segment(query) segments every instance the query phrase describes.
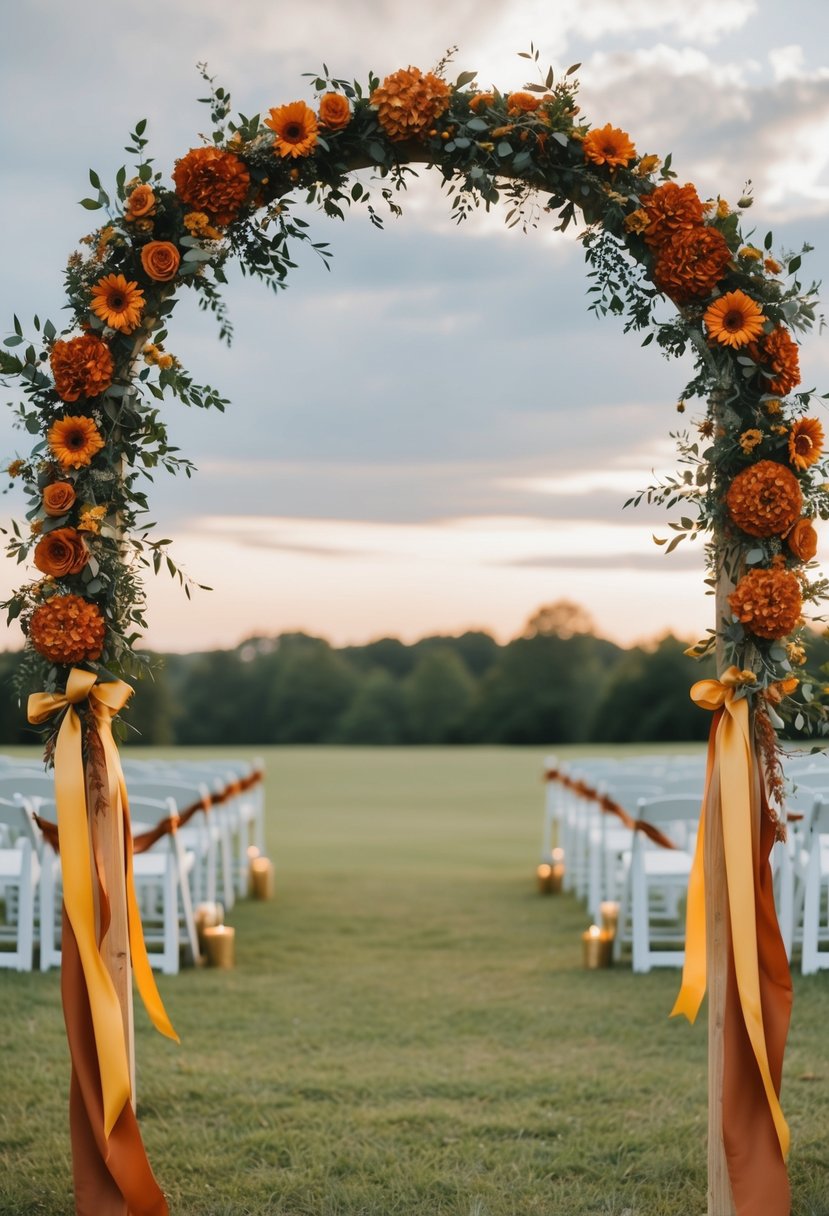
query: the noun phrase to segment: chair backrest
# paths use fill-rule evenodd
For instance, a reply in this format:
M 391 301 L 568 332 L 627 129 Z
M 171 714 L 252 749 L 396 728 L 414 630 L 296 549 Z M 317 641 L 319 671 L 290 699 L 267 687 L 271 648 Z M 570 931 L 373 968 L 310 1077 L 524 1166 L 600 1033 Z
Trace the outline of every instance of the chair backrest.
M 637 805 L 637 819 L 659 828 L 677 848 L 690 850 L 693 846 L 701 812 L 701 799 L 694 795 L 663 795 L 653 798 L 641 798 Z M 644 835 L 637 832 L 637 836 Z
M 146 830 L 153 828 L 162 820 L 176 813 L 176 803 L 173 797 L 161 798 L 140 795 L 130 797 L 130 819 L 134 835 L 137 829 Z
M 30 808 L 25 802 L 0 798 L 0 840 L 4 847 L 14 846 L 21 840 L 26 842 L 35 848 L 38 842 L 38 834 L 31 816 Z
M 0 769 L 0 797 L 13 800 L 15 795 L 19 794 L 31 800 L 35 805 L 36 810 L 40 802 L 54 800 L 54 774 L 50 772 L 22 769 Z

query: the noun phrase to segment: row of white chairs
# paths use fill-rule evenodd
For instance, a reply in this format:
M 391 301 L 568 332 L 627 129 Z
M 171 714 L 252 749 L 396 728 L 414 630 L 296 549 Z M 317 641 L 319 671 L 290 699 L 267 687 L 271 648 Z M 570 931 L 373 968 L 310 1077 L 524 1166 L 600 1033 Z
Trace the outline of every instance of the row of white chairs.
M 152 967 L 172 975 L 179 970 L 182 947 L 195 962 L 200 957 L 193 909 L 200 903 L 221 901 L 226 909 L 247 892 L 250 848 L 265 852 L 264 769 L 260 761 L 158 761 L 126 759 L 123 763 L 129 798 L 133 838 L 138 844 L 146 832 L 158 836 L 149 848 L 134 855 L 134 876 L 145 939 Z M 37 944 L 41 971 L 60 965 L 62 898 L 60 863 L 55 847 L 56 812 L 53 774 L 30 763 L 0 755 L 0 895 L 5 913 L 0 929 L 0 967 L 31 970 Z
M 548 760 L 542 856 L 548 862 L 557 846 L 564 851 L 565 887 L 586 902 L 591 917 L 598 922 L 603 901 L 619 903 L 619 924 L 615 945 L 616 957 L 630 946 L 633 971 L 646 971 L 655 966 L 681 966 L 684 959 L 684 911 L 704 787 L 705 757 L 676 757 L 666 760 L 662 757 L 594 760 L 579 766 L 562 764 L 552 757 Z M 786 759 L 788 839 L 775 845 L 772 855 L 775 897 L 782 934 L 789 958 L 799 947 L 804 975 L 829 966 L 829 765 L 828 758 L 792 755 Z M 676 847 L 660 847 L 639 823 L 652 825 Z M 612 809 L 619 806 L 627 814 L 621 819 Z

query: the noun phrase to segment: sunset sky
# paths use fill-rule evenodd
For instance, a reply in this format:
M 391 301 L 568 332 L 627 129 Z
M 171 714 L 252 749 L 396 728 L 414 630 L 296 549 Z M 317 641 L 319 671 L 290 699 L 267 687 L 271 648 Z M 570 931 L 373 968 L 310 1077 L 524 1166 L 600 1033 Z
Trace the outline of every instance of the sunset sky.
M 377 233 L 357 208 L 344 225 L 308 211 L 316 239 L 332 242 L 332 270 L 304 253 L 288 290 L 277 297 L 236 273 L 226 294 L 237 336 L 230 351 L 218 342 L 214 323 L 184 293 L 168 345 L 190 371 L 232 400 L 226 415 L 189 412 L 172 400 L 167 408 L 171 435 L 201 470 L 193 480 L 159 478 L 151 495 L 160 534 L 175 537 L 174 555 L 196 580 L 214 587 L 189 604 L 176 585 L 158 579 L 150 589 L 150 645 L 178 651 L 232 645 L 248 635 L 304 628 L 338 643 L 483 628 L 508 639 L 540 604 L 565 597 L 584 604 L 603 634 L 627 643 L 672 630 L 694 639 L 713 621 L 698 549 L 663 556 L 650 537 L 665 530 L 665 517 L 649 510 L 621 510 L 624 500 L 674 463 L 669 431 L 694 418 L 675 411 L 687 369 L 623 336 L 620 322 L 589 314 L 582 246 L 570 235 L 505 229 L 502 213 L 480 214 L 458 230 L 435 175 L 424 169 L 402 200 L 405 215 Z M 680 181 L 735 202 L 751 179 L 758 241 L 770 226 L 784 251 L 815 244 L 803 277 L 829 278 L 829 7 L 820 0 L 544 0 L 422 0 L 416 8 L 389 0 L 289 4 L 279 0 L 145 0 L 141 5 L 27 0 L 5 12 L 0 57 L 2 333 L 16 311 L 28 330 L 33 312 L 62 326 L 62 270 L 91 218 L 75 203 L 89 192 L 87 170 L 95 167 L 106 186 L 126 157 L 122 149 L 136 120 L 147 117 L 152 156 L 165 174 L 209 125 L 196 63 L 204 60 L 246 115 L 313 94 L 302 76 L 326 63 L 335 75 L 365 80 L 369 67 L 382 76 L 410 63 L 431 68 L 450 45 L 460 47 L 448 76 L 477 68 L 480 83 L 510 90 L 530 80 L 530 65 L 515 54 L 533 42 L 558 72 L 581 61 L 581 107 L 593 125 L 622 125 L 641 152 L 672 153 Z M 829 347 L 815 335 L 802 352 L 803 386 L 829 392 Z M 11 458 L 29 448 L 3 411 L 0 452 Z M 5 562 L 0 582 L 4 597 L 20 581 L 20 569 Z M 11 495 L 0 503 L 4 521 L 15 511 Z

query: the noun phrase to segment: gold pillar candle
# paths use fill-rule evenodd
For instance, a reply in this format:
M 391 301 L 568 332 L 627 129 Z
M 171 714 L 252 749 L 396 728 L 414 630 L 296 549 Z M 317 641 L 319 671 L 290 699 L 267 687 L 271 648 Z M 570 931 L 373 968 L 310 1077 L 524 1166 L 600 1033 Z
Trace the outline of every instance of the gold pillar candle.
M 272 898 L 274 893 L 274 868 L 272 863 L 268 858 L 259 856 L 251 861 L 250 870 L 252 893 L 254 898 L 260 900 L 268 900 Z
M 221 925 L 224 919 L 224 909 L 222 904 L 217 902 L 204 902 L 198 904 L 193 912 L 199 947 L 203 954 L 205 948 L 204 937 L 205 929 Z
M 620 906 L 618 902 L 614 901 L 601 901 L 600 908 L 601 927 L 615 938 L 617 931 Z
M 261 852 L 256 845 L 251 845 L 247 847 L 248 870 L 247 883 L 248 898 L 253 896 L 253 863 L 261 856 Z
M 544 894 L 552 893 L 552 881 L 553 867 L 548 863 L 542 863 L 538 865 L 536 872 L 537 884 L 539 893 Z
M 582 934 L 583 950 L 583 964 L 585 969 L 597 969 L 606 968 L 611 966 L 613 937 L 610 933 L 596 925 L 592 925 Z
M 232 926 L 220 925 L 204 927 L 204 946 L 207 965 L 221 969 L 232 969 L 235 964 L 235 930 Z

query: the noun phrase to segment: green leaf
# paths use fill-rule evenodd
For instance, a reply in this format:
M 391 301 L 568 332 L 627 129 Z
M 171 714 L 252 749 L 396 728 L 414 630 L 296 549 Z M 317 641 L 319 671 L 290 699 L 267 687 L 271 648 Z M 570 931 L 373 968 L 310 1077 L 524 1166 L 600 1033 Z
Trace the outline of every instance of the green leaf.
M 479 131 L 487 131 L 489 128 L 489 124 L 483 119 L 479 117 L 473 117 L 465 124 L 470 130 Z
M 496 147 L 496 152 L 499 157 L 506 157 L 512 155 L 513 151 L 512 145 L 507 140 L 501 140 Z
M 477 75 L 477 71 L 465 71 L 459 75 L 455 83 L 455 88 L 460 89 L 474 80 Z
M 788 273 L 793 274 L 800 268 L 802 259 L 799 255 L 796 255 L 790 259 L 788 263 Z
M 88 210 L 96 210 L 101 208 L 102 202 L 88 198 L 79 200 L 81 206 Z

